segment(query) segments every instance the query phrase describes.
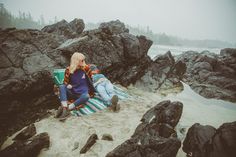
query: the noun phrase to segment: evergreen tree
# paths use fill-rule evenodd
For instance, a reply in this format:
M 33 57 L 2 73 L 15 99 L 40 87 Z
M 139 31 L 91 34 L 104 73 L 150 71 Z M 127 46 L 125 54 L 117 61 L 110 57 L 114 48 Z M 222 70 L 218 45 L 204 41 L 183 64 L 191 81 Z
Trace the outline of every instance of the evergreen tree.
M 33 20 L 33 19 L 30 13 L 27 14 L 23 12 L 19 11 L 19 13 L 17 17 L 15 17 L 5 8 L 3 3 L 0 3 L 0 28 L 2 28 L 15 27 L 20 29 L 31 28 L 41 29 L 45 24 L 45 22 L 43 16 L 41 17 L 40 22 L 40 23 Z

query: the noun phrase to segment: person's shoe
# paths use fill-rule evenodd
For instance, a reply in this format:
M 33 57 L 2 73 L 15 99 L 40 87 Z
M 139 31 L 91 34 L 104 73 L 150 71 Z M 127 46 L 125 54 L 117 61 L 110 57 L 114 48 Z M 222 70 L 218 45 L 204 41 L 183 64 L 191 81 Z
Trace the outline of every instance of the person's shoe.
M 111 105 L 112 103 L 111 108 L 114 112 L 117 111 L 118 100 L 118 96 L 116 95 L 114 95 L 111 100 Z M 118 106 L 118 108 L 119 108 L 119 107 Z
M 115 109 L 115 112 L 118 112 L 120 109 L 120 104 L 118 102 Z
M 63 121 L 67 119 L 70 115 L 70 111 L 68 109 L 64 108 L 63 109 L 61 116 L 59 117 L 59 121 Z
M 62 114 L 63 110 L 62 106 L 59 106 L 57 111 L 56 112 L 54 117 L 56 118 L 60 118 L 58 117 Z

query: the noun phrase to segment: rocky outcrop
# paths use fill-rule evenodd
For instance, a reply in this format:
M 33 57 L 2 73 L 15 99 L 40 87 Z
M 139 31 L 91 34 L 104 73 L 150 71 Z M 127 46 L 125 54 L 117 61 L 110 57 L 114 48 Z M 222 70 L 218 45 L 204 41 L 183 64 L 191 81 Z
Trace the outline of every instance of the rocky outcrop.
M 11 145 L 0 152 L 0 156 L 3 157 L 30 157 L 37 157 L 42 149 L 45 148 L 49 148 L 49 137 L 47 133 L 42 133 L 29 139 L 25 141 L 19 141 L 15 142 Z
M 76 50 L 85 54 L 87 63 L 93 63 L 97 65 L 108 78 L 114 82 L 118 82 L 126 86 L 135 82 L 143 75 L 146 68 L 151 61 L 147 54 L 147 52 L 151 45 L 152 41 L 143 36 L 136 36 L 129 34 L 123 23 L 119 21 L 113 21 L 103 24 L 97 29 L 80 33 L 83 29 L 83 22 L 76 19 L 69 23 L 62 21 L 53 25 L 44 28 L 43 31 L 35 30 L 28 30 L 6 29 L 0 31 L 0 57 L 1 61 L 0 66 L 0 106 L 1 104 L 0 125 L 1 128 L 0 133 L 0 145 L 6 136 L 11 134 L 26 125 L 45 115 L 47 110 L 51 108 L 56 108 L 59 104 L 58 98 L 53 93 L 53 81 L 51 73 L 56 68 L 64 68 L 68 65 L 71 56 Z M 72 36 L 76 31 L 76 37 Z
M 204 153 L 204 148 L 207 141 L 209 141 L 216 132 L 216 129 L 213 127 L 208 125 L 204 126 L 203 126 L 198 123 L 197 123 L 190 127 L 188 131 L 185 139 L 183 143 L 183 151 L 187 153 L 187 155 L 191 156 L 191 154 L 196 157 L 201 156 L 203 156 L 205 152 Z
M 17 141 L 22 140 L 26 140 L 31 137 L 35 135 L 36 133 L 36 128 L 34 124 L 29 125 L 26 129 L 25 129 L 15 136 L 13 140 L 15 141 L 19 140 Z
M 58 105 L 58 98 L 53 93 L 53 82 L 51 74 L 51 69 L 60 66 L 54 59 L 50 52 L 58 47 L 62 43 L 64 42 L 64 39 L 58 36 L 52 34 L 44 33 L 38 30 L 25 30 L 7 29 L 0 31 L 0 57 L 1 61 L 0 68 L 0 103 L 1 107 L 0 116 L 0 144 L 7 135 L 11 134 L 24 126 L 29 124 L 45 114 L 47 109 L 54 108 Z
M 42 30 L 43 32 L 52 33 L 58 35 L 62 35 L 62 37 L 70 38 L 74 38 L 79 36 L 83 31 L 85 27 L 85 25 L 82 19 L 75 19 L 69 23 L 65 20 L 63 20 L 57 23 L 51 25 L 45 26 Z
M 163 56 L 160 56 L 153 62 L 147 54 L 148 50 L 153 42 L 144 36 L 135 36 L 130 33 L 123 23 L 118 20 L 100 24 L 98 29 L 83 32 L 84 26 L 83 20 L 76 19 L 69 23 L 64 20 L 53 25 L 47 26 L 41 30 L 28 30 L 6 29 L 0 31 L 0 57 L 1 61 L 0 66 L 0 103 L 1 107 L 0 116 L 0 131 L 0 145 L 6 136 L 33 122 L 46 114 L 48 109 L 55 108 L 60 105 L 58 99 L 53 93 L 53 86 L 52 71 L 56 68 L 64 68 L 69 65 L 71 55 L 75 52 L 82 52 L 86 57 L 86 62 L 96 64 L 107 77 L 113 82 L 126 86 L 133 84 L 138 84 L 137 81 L 141 79 L 140 83 L 149 84 L 145 89 L 149 88 L 154 90 L 180 85 L 179 82 L 185 70 L 185 66 L 183 62 L 175 62 L 170 52 Z M 153 84 L 148 83 L 149 76 Z
M 222 49 L 220 52 L 221 57 L 222 56 L 235 57 L 236 57 L 236 49 L 234 48 L 224 48 L 226 49 Z
M 125 86 L 127 86 L 132 83 L 135 83 L 144 73 L 144 72 L 151 60 L 147 53 L 148 50 L 152 44 L 152 41 L 143 36 L 136 36 L 129 34 L 123 23 L 119 21 L 113 21 L 106 23 L 102 23 L 98 30 L 87 31 L 83 32 L 79 38 L 76 38 L 66 43 L 61 45 L 58 49 L 65 57 L 69 59 L 72 54 L 76 51 L 84 53 L 86 57 L 86 62 L 97 64 L 98 66 L 105 75 L 114 82 L 117 82 Z
M 47 133 L 41 133 L 35 136 L 36 132 L 34 124 L 31 124 L 31 125 L 18 134 L 14 139 L 15 141 L 14 143 L 4 149 L 0 151 L 0 156 L 3 157 L 30 157 L 37 157 L 42 149 L 45 148 L 49 148 L 50 141 Z
M 231 122 L 233 123 L 225 123 L 217 129 L 211 126 L 203 126 L 199 124 L 195 124 L 189 129 L 186 137 L 183 143 L 183 151 L 187 153 L 188 156 L 195 157 L 226 157 L 224 156 L 230 157 L 234 157 L 236 154 L 236 122 Z
M 175 157 L 181 145 L 181 141 L 177 138 L 177 134 L 174 129 L 178 122 L 181 116 L 182 112 L 183 104 L 179 102 L 163 101 L 152 108 L 145 113 L 141 119 L 142 123 L 139 124 L 131 138 L 126 141 L 107 154 L 106 157 L 132 157 L 130 156 L 145 157 L 159 156 L 168 157 Z
M 172 87 L 180 86 L 180 80 L 183 79 L 196 91 L 202 95 L 211 98 L 213 97 L 232 101 L 236 101 L 236 86 L 235 82 L 236 72 L 235 73 L 236 66 L 235 49 L 224 49 L 219 56 L 206 52 L 202 53 L 188 52 L 178 57 L 177 62 L 173 57 L 169 51 L 164 55 L 156 57 L 153 62 L 147 54 L 148 50 L 153 42 L 144 36 L 135 36 L 130 33 L 123 23 L 118 20 L 100 24 L 98 29 L 88 31 L 84 31 L 84 25 L 83 20 L 76 19 L 69 23 L 63 20 L 53 25 L 47 26 L 41 30 L 34 30 L 0 29 L 0 98 L 0 103 L 1 107 L 0 116 L 0 145 L 4 141 L 5 137 L 40 118 L 45 116 L 47 110 L 51 108 L 56 108 L 59 104 L 59 100 L 53 93 L 53 81 L 51 73 L 56 68 L 64 68 L 68 66 L 71 55 L 75 52 L 82 52 L 86 57 L 86 62 L 96 64 L 107 77 L 113 82 L 117 82 L 124 86 L 132 84 L 150 91 L 155 91 Z M 167 137 L 173 133 L 169 124 L 158 124 L 161 137 Z M 179 143 L 175 138 L 170 140 Z M 169 144 L 169 140 L 163 139 Z
M 118 20 L 115 21 L 107 22 L 105 22 L 100 24 L 99 29 L 107 34 L 111 34 L 110 35 L 114 34 L 118 34 L 125 33 L 123 32 L 129 33 L 129 30 L 124 26 L 126 25 Z
M 174 58 L 169 50 L 167 53 L 161 56 L 157 56 L 154 60 L 154 62 L 150 64 L 149 65 L 147 69 L 145 69 L 145 75 L 144 75 L 137 81 L 135 85 L 140 88 L 153 92 L 156 92 L 157 90 L 168 89 L 175 87 L 183 86 L 182 85 L 180 81 L 185 73 L 186 71 L 186 67 L 185 63 L 181 61 L 175 62 Z
M 236 102 L 236 81 L 235 83 L 236 77 L 236 49 L 222 49 L 220 55 L 218 55 L 208 52 L 196 53 L 198 52 L 189 51 L 183 54 L 178 57 L 178 61 L 181 61 L 187 65 L 187 70 L 183 77 L 185 82 L 186 82 L 190 85 L 192 89 L 199 93 L 201 95 L 208 98 L 214 98 L 226 100 Z

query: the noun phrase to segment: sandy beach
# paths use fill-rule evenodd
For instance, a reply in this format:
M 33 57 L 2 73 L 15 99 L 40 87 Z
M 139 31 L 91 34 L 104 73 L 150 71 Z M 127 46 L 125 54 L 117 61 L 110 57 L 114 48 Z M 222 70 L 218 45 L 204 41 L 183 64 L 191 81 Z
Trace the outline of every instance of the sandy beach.
M 181 93 L 175 94 L 169 94 L 166 96 L 156 93 L 145 92 L 134 87 L 130 87 L 126 90 L 133 97 L 130 99 L 120 101 L 121 106 L 121 110 L 116 113 L 107 110 L 81 117 L 70 116 L 65 122 L 60 122 L 52 116 L 35 123 L 37 129 L 37 133 L 48 132 L 50 139 L 50 145 L 49 149 L 41 151 L 39 157 L 45 157 L 49 156 L 62 157 L 66 156 L 73 157 L 104 157 L 109 152 L 129 138 L 133 134 L 135 129 L 140 122 L 141 118 L 146 111 L 161 101 L 166 100 L 177 101 L 181 101 L 184 105 L 182 116 L 176 128 L 179 138 L 183 141 L 188 128 L 195 123 L 200 123 L 203 125 L 211 125 L 217 128 L 224 122 L 231 122 L 236 120 L 236 104 L 219 100 L 211 99 L 207 99 L 199 95 L 193 91 L 191 89 L 188 85 L 184 84 L 184 89 Z M 93 133 L 97 134 L 99 139 L 86 154 L 80 154 L 80 150 L 85 144 L 87 140 Z M 114 141 L 109 141 L 101 140 L 103 134 L 108 134 L 112 135 Z M 181 148 L 176 156 L 183 157 L 184 154 Z M 183 128 L 187 129 L 184 134 L 183 134 L 178 131 Z M 10 137 L 3 146 L 4 147 L 10 143 Z

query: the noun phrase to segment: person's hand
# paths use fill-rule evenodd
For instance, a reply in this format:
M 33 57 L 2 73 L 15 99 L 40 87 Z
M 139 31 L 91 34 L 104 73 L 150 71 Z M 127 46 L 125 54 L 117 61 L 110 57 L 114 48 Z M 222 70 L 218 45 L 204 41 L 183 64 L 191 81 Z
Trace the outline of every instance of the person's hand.
M 90 98 L 93 98 L 95 95 L 94 91 L 93 93 L 92 91 L 89 95 Z
M 72 89 L 72 85 L 70 84 L 68 84 L 67 87 L 68 89 Z

